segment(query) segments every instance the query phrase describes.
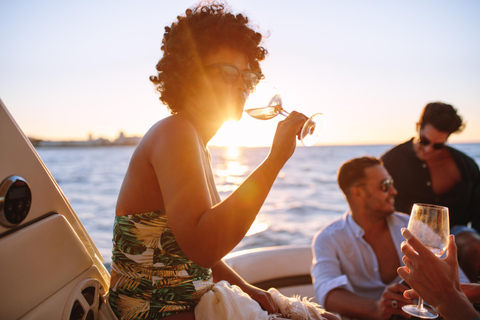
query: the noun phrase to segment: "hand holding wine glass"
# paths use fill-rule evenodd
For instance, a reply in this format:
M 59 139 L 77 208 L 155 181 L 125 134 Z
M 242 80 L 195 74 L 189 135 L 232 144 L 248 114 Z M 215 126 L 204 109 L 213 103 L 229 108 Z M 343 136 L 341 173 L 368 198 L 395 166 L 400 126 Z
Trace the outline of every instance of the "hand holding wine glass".
M 408 229 L 422 244 L 438 257 L 440 257 L 445 252 L 449 233 L 449 217 L 448 208 L 440 206 L 425 204 L 414 204 L 409 220 Z M 401 307 L 404 311 L 412 315 L 420 318 L 431 319 L 438 317 L 438 313 L 434 309 L 424 306 L 422 297 L 420 297 L 418 305 L 408 305 Z
M 406 266 L 398 268 L 398 274 L 413 288 L 404 292 L 404 296 L 409 299 L 415 299 L 420 295 L 426 302 L 435 307 L 445 320 L 464 319 L 478 319 L 478 314 L 471 303 L 480 301 L 474 297 L 480 293 L 480 286 L 475 286 L 478 284 L 461 284 L 459 280 L 459 267 L 457 257 L 457 249 L 453 235 L 449 235 L 447 246 L 447 253 L 445 258 L 440 259 L 436 257 L 413 235 L 407 229 L 403 229 L 402 234 L 407 241 L 402 244 L 403 260 Z
M 290 114 L 283 109 L 282 97 L 275 88 L 266 82 L 262 81 L 255 87 L 253 92 L 249 96 L 246 103 L 245 112 L 254 118 L 261 120 L 266 120 L 274 118 L 279 114 L 286 117 Z M 303 126 L 300 136 L 302 143 L 306 146 L 312 146 L 319 140 L 326 128 L 326 117 L 321 113 L 316 113 L 307 120 Z

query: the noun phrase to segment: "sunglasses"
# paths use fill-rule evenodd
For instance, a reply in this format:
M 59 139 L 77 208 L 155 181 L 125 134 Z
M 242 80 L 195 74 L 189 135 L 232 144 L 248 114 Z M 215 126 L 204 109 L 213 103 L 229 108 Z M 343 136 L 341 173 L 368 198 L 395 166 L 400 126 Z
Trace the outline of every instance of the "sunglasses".
M 380 185 L 380 190 L 384 192 L 388 192 L 390 189 L 394 184 L 394 183 L 393 179 L 386 179 L 382 181 Z M 362 184 L 355 185 L 358 186 L 364 186 L 368 184 L 364 183 Z
M 421 135 L 419 135 L 419 143 L 423 145 L 423 146 L 427 146 L 431 144 L 433 149 L 438 150 L 442 149 L 445 147 L 445 143 L 434 143 L 432 144 L 430 140 L 425 137 Z
M 220 62 L 206 66 L 208 68 L 219 68 L 226 83 L 232 84 L 236 82 L 241 75 L 245 84 L 248 89 L 252 89 L 258 84 L 261 79 L 262 75 L 259 73 L 249 70 L 244 71 L 240 71 L 237 67 L 231 64 L 227 63 Z

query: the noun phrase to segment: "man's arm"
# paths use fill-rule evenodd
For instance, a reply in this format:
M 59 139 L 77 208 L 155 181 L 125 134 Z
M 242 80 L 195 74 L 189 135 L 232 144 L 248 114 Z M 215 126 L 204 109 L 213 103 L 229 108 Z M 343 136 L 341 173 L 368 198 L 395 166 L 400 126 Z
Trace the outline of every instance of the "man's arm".
M 478 283 L 461 283 L 460 285 L 462 292 L 466 295 L 470 302 L 475 303 L 480 303 L 480 284 Z

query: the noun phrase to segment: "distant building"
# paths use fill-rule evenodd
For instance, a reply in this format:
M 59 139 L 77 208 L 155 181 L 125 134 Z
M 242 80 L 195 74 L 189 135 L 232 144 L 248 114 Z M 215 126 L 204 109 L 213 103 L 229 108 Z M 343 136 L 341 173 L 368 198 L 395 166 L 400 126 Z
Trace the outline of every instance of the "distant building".
M 129 137 L 125 136 L 124 132 L 122 130 L 119 134 L 118 138 L 113 141 L 113 142 L 109 140 L 104 138 L 100 138 L 94 139 L 90 132 L 88 136 L 88 140 L 76 140 L 60 141 L 42 140 L 28 137 L 30 141 L 34 147 L 81 147 L 104 146 L 117 146 L 128 145 L 130 146 L 138 144 L 142 137 L 135 136 Z
M 140 142 L 141 138 L 141 137 L 136 136 L 128 137 L 125 136 L 123 131 L 120 131 L 118 138 L 113 142 L 116 145 L 136 145 Z

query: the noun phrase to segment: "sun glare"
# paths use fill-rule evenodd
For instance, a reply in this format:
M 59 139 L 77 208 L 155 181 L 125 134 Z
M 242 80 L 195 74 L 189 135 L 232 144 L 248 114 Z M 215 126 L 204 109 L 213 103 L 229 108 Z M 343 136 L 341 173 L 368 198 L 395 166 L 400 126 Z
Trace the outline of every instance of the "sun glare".
M 275 119 L 263 121 L 254 119 L 245 114 L 244 115 L 241 120 L 236 122 L 234 121 L 226 122 L 208 144 L 212 146 L 241 147 L 259 147 L 270 146 L 273 140 L 273 138 L 278 121 Z
M 233 160 L 237 159 L 240 153 L 239 147 L 237 146 L 227 146 L 227 148 L 226 155 L 229 160 Z
M 216 173 L 220 178 L 224 178 L 227 182 L 234 183 L 238 183 L 237 179 L 240 179 L 240 183 L 243 179 L 237 177 L 241 177 L 248 171 L 248 167 L 243 165 L 242 166 L 240 162 L 233 160 L 229 160 L 227 164 L 227 167 L 223 170 L 217 170 Z
M 245 113 L 240 121 L 229 121 L 225 123 L 210 142 L 210 145 L 220 146 L 237 147 L 242 146 L 249 147 L 270 146 L 273 138 L 276 125 L 280 119 L 267 121 L 255 119 Z M 245 110 L 267 107 L 271 104 L 272 98 L 277 96 L 278 92 L 275 87 L 267 82 L 261 81 L 256 87 L 254 92 L 250 94 L 245 104 Z
M 262 218 L 258 217 L 257 218 L 251 226 L 246 235 L 246 237 L 251 236 L 255 234 L 260 233 L 268 229 L 270 225 L 269 224 L 269 223 L 264 221 L 260 221 L 261 219 Z

